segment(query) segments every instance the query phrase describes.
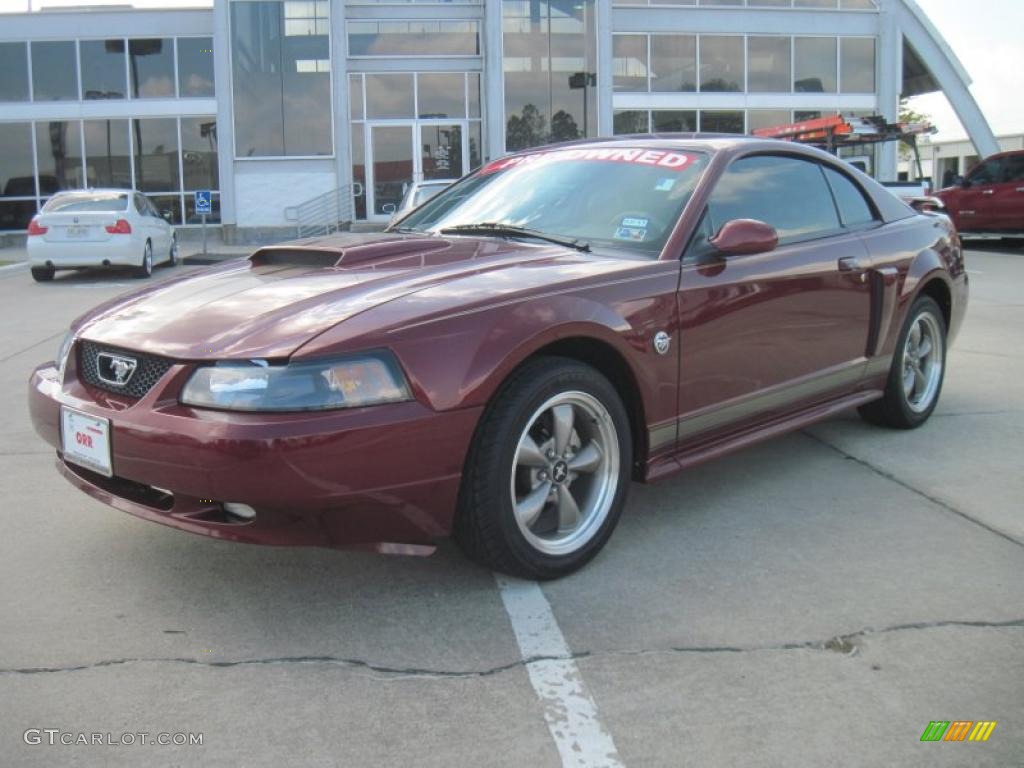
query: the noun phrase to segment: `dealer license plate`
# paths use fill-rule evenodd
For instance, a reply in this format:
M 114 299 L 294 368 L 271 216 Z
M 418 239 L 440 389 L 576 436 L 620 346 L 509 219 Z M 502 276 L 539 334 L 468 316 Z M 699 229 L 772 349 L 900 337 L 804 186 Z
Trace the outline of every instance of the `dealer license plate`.
M 62 405 L 61 410 L 61 427 L 63 457 L 68 461 L 109 477 L 113 475 L 111 455 L 110 436 L 111 429 L 109 419 L 98 418 Z

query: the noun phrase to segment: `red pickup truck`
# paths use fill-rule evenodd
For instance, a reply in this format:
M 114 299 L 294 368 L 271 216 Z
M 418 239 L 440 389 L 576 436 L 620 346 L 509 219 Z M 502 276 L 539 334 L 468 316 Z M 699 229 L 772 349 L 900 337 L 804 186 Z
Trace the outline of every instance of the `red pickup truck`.
M 957 183 L 936 193 L 946 207 L 946 211 L 961 233 L 981 232 L 990 233 L 1024 234 L 1024 151 L 1014 151 L 993 155 L 983 160 L 971 170 L 965 178 L 957 179 Z

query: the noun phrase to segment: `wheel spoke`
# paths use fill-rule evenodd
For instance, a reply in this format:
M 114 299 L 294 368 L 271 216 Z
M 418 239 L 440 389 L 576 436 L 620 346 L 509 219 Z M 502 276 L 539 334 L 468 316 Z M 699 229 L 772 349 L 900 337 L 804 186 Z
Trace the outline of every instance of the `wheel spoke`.
M 927 387 L 927 380 L 923 372 L 919 366 L 915 366 L 913 369 L 914 381 L 914 392 L 923 395 Z
M 574 414 L 574 410 L 572 405 L 564 404 L 555 406 L 552 410 L 554 439 L 555 443 L 554 449 L 557 454 L 561 455 L 565 450 L 568 445 L 573 430 Z
M 578 523 L 580 516 L 580 510 L 568 487 L 564 485 L 558 485 L 558 502 L 559 530 L 560 532 L 572 530 Z
M 921 340 L 921 327 L 919 322 L 915 322 L 908 337 L 909 345 L 912 349 L 916 349 L 919 345 Z
M 552 483 L 548 482 L 542 482 L 515 505 L 515 513 L 522 525 L 529 527 L 533 525 L 543 510 L 549 495 Z
M 599 467 L 603 457 L 602 451 L 596 442 L 592 440 L 574 457 L 568 462 L 568 466 L 571 471 L 581 473 L 592 473 Z
M 516 459 L 516 464 L 532 467 L 544 467 L 547 463 L 543 452 L 534 439 L 527 433 L 521 441 L 519 447 Z
M 916 350 L 916 356 L 918 360 L 926 358 L 932 351 L 932 341 L 928 338 L 924 338 L 918 346 Z
M 907 399 L 911 399 L 914 390 L 915 380 L 915 376 L 912 368 L 908 367 L 904 372 L 903 383 L 904 392 Z

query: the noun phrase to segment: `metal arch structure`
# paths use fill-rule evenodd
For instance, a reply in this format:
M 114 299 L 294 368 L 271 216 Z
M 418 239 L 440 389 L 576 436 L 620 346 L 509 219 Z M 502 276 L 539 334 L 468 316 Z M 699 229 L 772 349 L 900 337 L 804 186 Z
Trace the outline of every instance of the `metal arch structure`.
M 894 29 L 889 39 L 902 43 L 897 46 L 900 59 L 895 82 L 902 84 L 902 95 L 913 95 L 939 90 L 943 91 L 981 157 L 1000 152 L 998 141 L 969 89 L 971 78 L 953 51 L 919 6 L 915 0 L 883 0 L 883 9 Z M 896 93 L 897 106 L 901 94 Z

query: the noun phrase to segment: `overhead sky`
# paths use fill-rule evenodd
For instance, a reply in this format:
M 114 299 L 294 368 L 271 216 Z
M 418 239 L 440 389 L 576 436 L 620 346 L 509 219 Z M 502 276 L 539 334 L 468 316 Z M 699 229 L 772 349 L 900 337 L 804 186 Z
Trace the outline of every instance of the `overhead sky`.
M 1024 0 L 916 0 L 948 42 L 973 80 L 972 92 L 996 134 L 1024 133 Z M 914 110 L 931 115 L 940 132 L 936 139 L 962 137 L 966 135 L 943 94 L 937 93 L 918 97 L 911 102 Z
M 1024 0 L 916 0 L 953 48 L 973 80 L 972 91 L 996 134 L 1024 132 Z M 932 94 L 913 99 L 912 106 L 918 111 L 931 115 L 940 132 L 936 139 L 960 137 L 966 135 L 943 94 Z M 210 6 L 209 0 L 124 0 L 124 4 L 133 4 L 137 7 Z M 33 8 L 115 3 L 120 0 L 94 0 L 84 3 L 71 0 L 31 0 Z M 0 11 L 25 11 L 30 0 L 0 0 Z

